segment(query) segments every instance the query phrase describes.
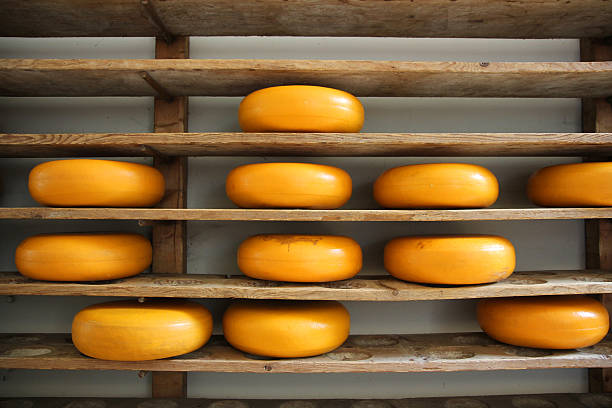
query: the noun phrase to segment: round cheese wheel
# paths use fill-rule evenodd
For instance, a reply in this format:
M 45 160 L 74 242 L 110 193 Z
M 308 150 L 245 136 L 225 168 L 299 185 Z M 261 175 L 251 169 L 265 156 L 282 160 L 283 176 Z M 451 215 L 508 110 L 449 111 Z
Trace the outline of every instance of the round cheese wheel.
M 75 346 L 80 352 L 88 356 L 104 360 L 131 361 L 152 360 L 176 356 L 197 350 L 207 342 L 212 332 L 212 316 L 206 308 L 196 302 L 181 300 L 148 300 L 143 303 L 133 300 L 104 303 L 90 306 L 80 311 L 74 318 L 72 325 L 72 339 Z
M 425 208 L 436 209 L 459 208 L 481 208 L 490 206 L 498 199 L 498 182 L 494 174 L 484 167 L 472 164 L 452 163 L 437 163 L 435 164 L 422 164 L 397 167 L 386 171 L 377 179 L 374 185 L 374 198 L 381 206 L 389 208 Z
M 574 207 L 597 206 L 612 206 L 612 162 L 594 162 L 590 163 L 582 163 L 566 164 L 547 167 L 539 170 L 530 177 L 527 188 L 528 197 L 534 203 L 541 206 Z
M 125 233 L 73 233 L 69 234 L 43 234 L 30 237 L 21 242 L 15 251 L 15 261 L 18 271 L 25 276 L 35 279 L 53 281 L 90 281 L 116 279 L 135 275 L 140 273 L 150 266 L 152 259 L 152 249 L 150 241 L 139 234 Z
M 362 252 L 360 246 L 351 238 L 340 236 L 308 235 L 299 235 L 282 234 L 278 235 L 259 235 L 248 238 L 239 247 L 237 257 L 238 267 L 246 275 L 253 278 L 276 281 L 297 282 L 325 282 L 348 279 L 356 275 L 362 267 Z
M 340 346 L 348 337 L 350 326 L 350 315 L 343 305 L 335 301 L 277 301 L 244 300 L 232 303 L 226 311 L 223 317 L 223 330 L 225 338 L 234 347 L 247 353 L 264 356 L 285 358 L 314 356 L 331 351 Z
M 239 122 L 242 129 L 248 132 L 359 132 L 363 126 L 364 118 L 364 108 L 357 98 L 346 92 L 326 87 L 301 85 L 291 85 L 266 88 L 253 92 L 244 98 L 239 107 Z
M 165 182 L 162 174 L 156 169 L 150 166 L 140 164 L 116 161 L 87 159 L 52 161 L 40 164 L 33 168 L 30 173 L 28 186 L 32 198 L 42 205 L 64 207 L 70 206 L 75 207 L 83 206 L 100 207 L 147 207 L 152 206 L 159 202 L 165 193 Z
M 486 299 L 479 301 L 477 309 L 478 321 L 482 329 L 491 337 L 501 342 L 517 346 L 554 349 L 571 349 L 590 346 L 602 340 L 609 331 L 609 317 L 607 309 L 595 299 L 581 295 L 574 296 L 546 296 Z
M 232 170 L 226 178 L 226 193 L 230 200 L 240 207 L 247 208 L 291 208 L 332 209 L 337 208 L 345 204 L 351 196 L 352 190 L 352 180 L 348 173 L 341 169 L 330 166 L 306 163 L 261 163 L 240 166 Z
M 408 281 L 429 284 L 479 284 L 493 282 L 504 279 L 513 273 L 515 266 L 515 251 L 511 242 L 501 236 L 481 235 L 454 235 L 449 236 L 416 236 L 395 238 L 387 243 L 384 250 L 384 266 L 396 278 Z

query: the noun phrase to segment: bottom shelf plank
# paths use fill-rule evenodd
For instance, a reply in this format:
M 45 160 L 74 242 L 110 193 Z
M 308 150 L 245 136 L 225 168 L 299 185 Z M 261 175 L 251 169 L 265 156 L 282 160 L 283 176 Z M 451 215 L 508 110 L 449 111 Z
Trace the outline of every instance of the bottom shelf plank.
M 298 373 L 395 372 L 436 372 L 556 368 L 612 368 L 612 339 L 610 335 L 597 345 L 577 350 L 543 350 L 510 346 L 496 342 L 482 333 L 450 333 L 446 334 L 369 335 L 353 335 L 339 348 L 323 355 L 309 358 L 285 359 L 256 359 L 229 346 L 222 336 L 215 336 L 201 349 L 178 357 L 160 360 L 131 362 L 97 360 L 83 355 L 73 346 L 70 334 L 0 334 L 0 369 L 60 369 L 111 370 L 180 371 L 273 373 L 277 372 Z
M 22 398 L 0 399 L 0 408 L 57 408 L 76 407 L 137 408 L 156 407 L 187 408 L 272 408 L 383 408 L 515 408 L 607 408 L 612 407 L 612 393 L 607 394 L 535 394 L 517 395 L 417 398 L 395 399 L 365 399 L 361 400 L 333 399 L 325 399 L 307 400 L 303 399 L 285 400 L 266 400 L 262 399 L 242 400 L 188 399 L 163 399 L 109 398 Z

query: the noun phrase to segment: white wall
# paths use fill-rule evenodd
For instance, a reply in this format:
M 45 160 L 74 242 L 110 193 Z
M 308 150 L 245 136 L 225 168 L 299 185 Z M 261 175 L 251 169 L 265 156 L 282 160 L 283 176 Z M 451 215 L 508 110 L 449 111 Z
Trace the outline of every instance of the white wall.
M 519 221 L 507 222 L 395 223 L 338 223 L 190 222 L 188 263 L 189 273 L 237 273 L 234 259 L 236 247 L 248 235 L 265 232 L 289 232 L 338 233 L 354 237 L 364 247 L 365 265 L 363 273 L 383 273 L 381 256 L 384 242 L 398 235 L 428 233 L 492 233 L 506 236 L 517 246 L 518 270 L 573 269 L 584 267 L 583 225 L 581 221 Z M 565 370 L 403 374 L 250 374 L 190 373 L 188 396 L 219 398 L 307 398 L 362 398 L 564 392 L 587 391 L 586 370 Z M 577 40 L 470 40 L 319 38 L 249 38 L 191 38 L 191 58 L 279 58 L 490 61 L 576 61 L 579 57 Z M 580 132 L 580 104 L 577 100 L 561 99 L 360 98 L 366 107 L 365 132 L 514 132 Z M 573 158 L 329 158 L 214 157 L 190 159 L 189 208 L 233 207 L 224 194 L 224 177 L 232 167 L 245 163 L 288 160 L 332 164 L 348 170 L 354 180 L 354 195 L 345 208 L 375 208 L 370 192 L 372 182 L 386 168 L 409 163 L 451 161 L 471 162 L 488 166 L 500 179 L 501 193 L 497 207 L 528 207 L 523 190 L 529 173 L 546 165 L 578 160 Z M 152 98 L 0 98 L 0 132 L 144 132 L 152 130 Z M 352 333 L 417 333 L 479 330 L 474 314 L 475 301 L 383 302 L 347 302 L 352 318 Z M 70 395 L 125 396 L 147 396 L 150 392 L 150 375 L 140 379 L 135 373 L 59 371 L 7 370 L 0 372 L 0 396 L 60 396 Z M 0 39 L 0 58 L 153 58 L 153 40 L 149 38 L 125 39 L 5 39 Z M 11 303 L 0 300 L 0 332 L 69 332 L 72 317 L 81 307 L 107 299 L 80 297 L 22 297 Z M 50 231 L 132 230 L 149 233 L 134 222 L 4 221 L 0 219 L 0 271 L 16 270 L 11 257 L 18 242 L 29 235 Z M 239 98 L 190 98 L 190 131 L 239 131 L 236 113 Z M 35 206 L 27 192 L 26 182 L 29 169 L 41 160 L 1 159 L 0 172 L 3 190 L 0 196 L 0 206 Z M 226 301 L 202 301 L 211 308 L 218 323 Z

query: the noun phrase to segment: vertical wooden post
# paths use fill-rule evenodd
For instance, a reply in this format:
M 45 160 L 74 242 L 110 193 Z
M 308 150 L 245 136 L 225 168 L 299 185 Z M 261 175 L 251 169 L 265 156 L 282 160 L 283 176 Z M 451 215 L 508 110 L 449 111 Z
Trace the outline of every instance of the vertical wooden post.
M 586 249 L 586 264 L 587 268 L 612 270 L 612 220 L 608 219 L 601 220 L 586 220 L 585 225 Z M 612 132 L 612 100 L 600 99 L 582 99 L 583 132 Z M 612 61 L 612 45 L 609 40 L 581 40 L 581 61 Z M 612 392 L 612 369 L 589 369 L 589 392 Z M 600 300 L 607 306 L 608 310 L 612 312 L 612 294 L 605 294 L 600 296 Z
M 167 222 L 156 222 L 153 227 L 153 260 L 152 269 L 153 273 L 186 273 L 186 221 L 169 221 Z M 162 208 L 185 208 L 187 204 L 187 158 L 179 157 L 156 157 L 153 164 L 163 173 L 166 181 L 166 195 L 158 206 Z M 175 97 L 169 100 L 156 97 L 154 101 L 154 132 L 187 132 L 188 104 L 188 97 Z M 187 398 L 187 373 L 181 372 L 152 372 L 152 397 L 157 398 Z M 189 58 L 189 37 L 176 37 L 173 42 L 169 44 L 160 39 L 156 39 L 156 58 Z

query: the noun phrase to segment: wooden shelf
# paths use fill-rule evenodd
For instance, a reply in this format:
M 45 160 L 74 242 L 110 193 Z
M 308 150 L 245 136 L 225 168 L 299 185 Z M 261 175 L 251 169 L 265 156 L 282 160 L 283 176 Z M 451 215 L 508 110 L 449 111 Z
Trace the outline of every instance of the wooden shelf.
M 586 0 L 571 2 L 518 0 L 510 2 L 483 0 L 468 0 L 457 2 L 450 0 L 430 0 L 421 2 L 399 1 L 388 3 L 372 0 L 353 2 L 339 2 L 331 0 L 295 1 L 266 0 L 257 2 L 228 0 L 179 0 L 169 1 L 149 0 L 150 7 L 144 7 L 141 1 L 101 0 L 3 0 L 0 9 L 0 35 L 19 37 L 125 36 L 155 36 L 165 32 L 169 35 L 214 36 L 234 35 L 243 36 L 361 36 L 384 37 L 476 37 L 525 38 L 571 38 L 604 37 L 612 35 L 612 6 L 608 1 Z
M 1 59 L 0 64 L 0 95 L 7 96 L 157 96 L 158 92 L 148 83 L 152 79 L 171 96 L 243 96 L 255 90 L 270 86 L 290 84 L 306 84 L 327 86 L 344 90 L 358 96 L 415 97 L 435 96 L 456 97 L 608 97 L 612 88 L 612 62 L 493 62 L 489 63 L 465 62 L 342 61 L 317 60 L 192 60 L 188 59 L 128 60 L 107 60 Z
M 0 157 L 36 157 L 137 156 L 317 156 L 575 156 L 607 157 L 612 156 L 612 133 L 242 133 L 218 132 L 214 133 L 108 133 L 86 134 L 0 134 Z
M 249 400 L 222 400 L 193 398 L 185 399 L 165 399 L 161 401 L 154 399 L 124 398 L 21 398 L 3 398 L 0 403 L 6 401 L 7 407 L 18 408 L 52 408 L 85 407 L 126 408 L 142 407 L 203 408 L 268 408 L 272 407 L 287 408 L 392 408 L 450 408 L 454 407 L 493 408 L 602 408 L 612 406 L 612 394 L 591 394 L 538 394 L 491 396 L 445 397 L 427 398 L 356 400 L 337 399 L 283 400 L 255 399 Z
M 77 220 L 86 219 L 109 220 L 171 221 L 177 220 L 194 221 L 334 221 L 357 222 L 393 221 L 397 222 L 410 221 L 416 222 L 435 221 L 477 221 L 526 220 L 598 219 L 612 218 L 612 207 L 602 208 L 535 208 L 436 210 L 391 210 L 387 209 L 367 210 L 306 210 L 284 209 L 198 209 L 86 208 L 15 207 L 17 208 L 0 208 L 0 219 L 38 219 L 55 220 L 70 219 Z
M 607 368 L 612 366 L 612 340 L 609 336 L 597 345 L 579 350 L 543 350 L 511 346 L 498 343 L 481 333 L 422 334 L 396 335 L 364 335 L 350 336 L 343 346 L 332 352 L 317 357 L 293 359 L 256 359 L 230 347 L 221 336 L 215 336 L 200 350 L 178 357 L 160 360 L 136 362 L 125 362 L 98 360 L 84 356 L 72 345 L 70 334 L 0 334 L 0 369 L 63 369 L 110 370 L 185 371 L 273 373 L 277 372 L 296 373 L 395 372 L 435 372 L 589 367 Z
M 112 281 L 84 283 L 64 282 L 47 282 L 31 280 L 17 273 L 0 273 L 0 295 L 88 296 L 218 298 L 281 299 L 361 301 L 405 301 L 451 299 L 462 299 L 521 296 L 584 294 L 595 294 L 612 292 L 612 271 L 577 270 L 569 271 L 516 272 L 507 279 L 493 284 L 461 286 L 423 285 L 400 281 L 386 274 L 374 276 L 358 276 L 350 280 L 313 284 L 286 283 L 251 279 L 242 275 L 227 277 L 220 275 L 180 274 L 145 274 L 134 277 Z

